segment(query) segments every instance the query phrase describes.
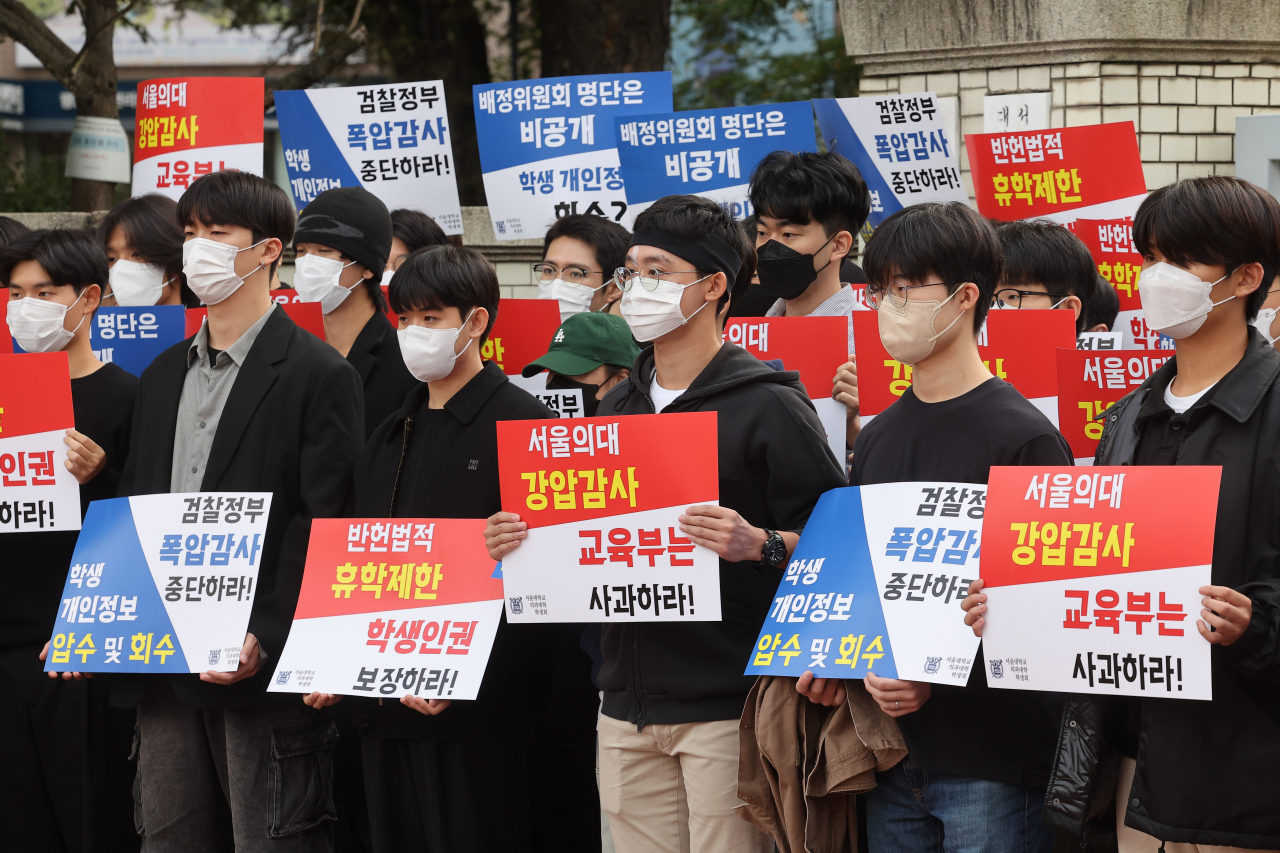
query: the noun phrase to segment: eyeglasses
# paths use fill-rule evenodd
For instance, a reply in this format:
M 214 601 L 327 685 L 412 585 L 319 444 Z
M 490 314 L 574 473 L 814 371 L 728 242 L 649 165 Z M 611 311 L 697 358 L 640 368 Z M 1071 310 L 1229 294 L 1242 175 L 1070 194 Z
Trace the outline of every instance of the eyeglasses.
M 648 267 L 637 270 L 622 267 L 616 269 L 614 273 L 614 282 L 624 292 L 629 291 L 638 276 L 641 280 L 641 285 L 648 291 L 652 292 L 656 290 L 663 277 L 682 274 L 699 274 L 698 270 L 680 271 L 664 271 L 654 267 Z
M 544 263 L 536 263 L 532 265 L 533 271 L 538 275 L 540 281 L 549 282 L 561 276 L 565 282 L 580 285 L 585 284 L 586 278 L 589 274 L 599 273 L 603 274 L 603 271 L 584 270 L 576 267 L 567 267 L 563 270 L 558 270 L 555 266 Z
M 953 286 L 957 286 L 961 283 L 942 282 L 923 284 L 908 284 L 905 280 L 897 279 L 884 286 L 873 283 L 867 285 L 865 291 L 867 302 L 873 309 L 878 310 L 882 301 L 895 308 L 904 308 L 909 298 L 908 290 L 927 287 L 944 286 L 949 289 Z
M 1071 295 L 1070 293 L 1058 293 L 1010 288 L 1004 288 L 997 291 L 993 300 L 993 307 L 1000 308 L 1020 309 L 1024 307 L 1024 300 L 1033 297 L 1044 297 L 1054 300 L 1053 308 L 1061 301 Z

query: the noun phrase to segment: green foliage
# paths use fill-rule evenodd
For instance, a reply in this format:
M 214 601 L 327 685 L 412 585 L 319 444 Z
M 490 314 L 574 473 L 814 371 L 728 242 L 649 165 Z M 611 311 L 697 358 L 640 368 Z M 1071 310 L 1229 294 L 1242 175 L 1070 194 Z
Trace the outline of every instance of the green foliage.
M 62 165 L 52 158 L 42 160 L 39 168 L 27 175 L 22 169 L 0 166 L 0 211 L 16 212 L 70 211 L 71 180 L 63 175 Z

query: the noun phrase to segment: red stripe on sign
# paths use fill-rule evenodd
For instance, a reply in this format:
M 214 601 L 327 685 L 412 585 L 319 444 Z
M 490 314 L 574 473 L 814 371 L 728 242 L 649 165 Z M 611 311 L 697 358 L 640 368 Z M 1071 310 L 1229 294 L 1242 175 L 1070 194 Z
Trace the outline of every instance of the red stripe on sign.
M 63 352 L 47 353 L 0 354 L 0 440 L 73 427 L 74 421 L 67 354 Z

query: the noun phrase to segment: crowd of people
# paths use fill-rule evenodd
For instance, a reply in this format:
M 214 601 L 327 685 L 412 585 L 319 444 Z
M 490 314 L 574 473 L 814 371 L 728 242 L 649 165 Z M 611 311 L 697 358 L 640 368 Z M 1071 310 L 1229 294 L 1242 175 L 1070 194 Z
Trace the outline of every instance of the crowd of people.
M 771 153 L 752 174 L 748 223 L 703 197 L 667 196 L 637 215 L 632 232 L 594 215 L 566 215 L 545 234 L 538 295 L 557 300 L 562 325 L 524 376 L 548 372 L 547 388 L 581 389 L 586 415 L 717 412 L 719 505 L 687 508 L 679 533 L 719 556 L 721 621 L 499 625 L 477 700 L 377 699 L 266 691 L 298 599 L 312 518 L 486 518 L 485 547 L 498 562 L 530 536 L 524 520 L 500 508 L 496 422 L 557 417 L 480 353 L 502 307 L 494 267 L 416 211 L 390 211 L 364 188 L 328 189 L 297 215 L 283 190 L 262 178 L 230 170 L 198 177 L 178 202 L 147 195 L 118 204 L 94 233 L 0 225 L 0 270 L 12 338 L 27 352 L 67 352 L 76 426 L 66 434 L 66 465 L 81 485 L 81 503 L 117 496 L 231 490 L 273 493 L 252 614 L 236 671 L 158 677 L 42 671 L 76 533 L 8 533 L 1 541 L 9 586 L 0 603 L 0 836 L 7 851 L 294 851 L 734 851 L 869 850 L 873 853 L 1053 851 L 1056 828 L 1087 848 L 1115 843 L 1123 853 L 1280 848 L 1280 354 L 1273 345 L 1279 332 L 1280 206 L 1268 192 L 1231 177 L 1190 178 L 1151 193 L 1133 220 L 1146 323 L 1176 341 L 1176 356 L 1106 414 L 1098 465 L 1222 465 L 1211 578 L 1195 626 L 1212 650 L 1214 700 L 1135 699 L 987 689 L 980 653 L 964 688 L 877 677 L 851 681 L 800 676 L 785 685 L 798 715 L 759 715 L 744 668 L 788 561 L 821 494 L 843 486 L 915 481 L 987 482 L 992 465 L 1072 465 L 1072 451 L 1052 422 L 983 363 L 976 341 L 989 310 L 1071 310 L 1079 334 L 1113 326 L 1119 298 L 1071 231 L 1044 221 L 992 223 L 961 203 L 908 206 L 879 225 L 854 264 L 871 197 L 857 168 L 838 154 Z M 754 759 L 756 738 L 853 714 L 894 749 L 875 748 L 861 728 L 874 778 L 851 811 L 814 803 L 794 779 L 747 786 L 741 767 Z M 835 454 L 800 377 L 725 340 L 724 323 L 734 316 L 847 316 L 848 361 L 831 365 L 831 396 L 846 408 L 846 454 Z M 139 378 L 97 358 L 88 339 L 94 311 L 110 304 L 207 306 L 199 332 L 158 356 Z M 861 426 L 852 311 L 872 309 L 888 354 L 914 369 L 911 386 L 885 412 Z M 297 299 L 321 304 L 325 341 L 298 327 L 272 297 L 285 248 L 297 253 L 291 286 Z M 981 636 L 988 604 L 978 580 L 954 615 Z

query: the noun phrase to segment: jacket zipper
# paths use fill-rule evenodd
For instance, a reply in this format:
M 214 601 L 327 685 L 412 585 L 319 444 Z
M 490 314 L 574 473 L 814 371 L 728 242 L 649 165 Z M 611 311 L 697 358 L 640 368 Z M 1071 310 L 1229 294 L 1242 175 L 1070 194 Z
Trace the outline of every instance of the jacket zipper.
M 403 466 L 407 453 L 407 449 L 411 433 L 413 426 L 414 418 L 410 416 L 406 418 L 401 452 L 391 495 L 391 501 L 389 506 L 388 517 L 394 517 L 394 506 L 400 478 Z

